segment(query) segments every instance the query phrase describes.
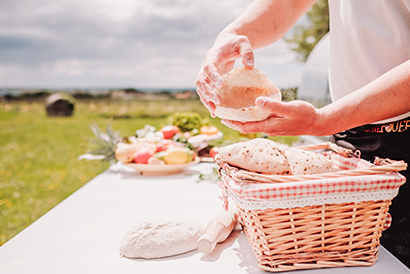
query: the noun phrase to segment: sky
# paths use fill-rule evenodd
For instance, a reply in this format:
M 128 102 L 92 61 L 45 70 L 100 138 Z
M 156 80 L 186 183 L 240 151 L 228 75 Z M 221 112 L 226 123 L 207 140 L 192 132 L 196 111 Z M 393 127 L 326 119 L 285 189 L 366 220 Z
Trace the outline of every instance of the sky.
M 219 32 L 243 12 L 251 0 L 76 0 L 8 0 L 0 2 L 0 88 L 165 88 L 194 88 L 196 76 L 203 60 Z M 303 64 L 296 62 L 295 54 L 282 39 L 266 48 L 255 51 L 255 63 L 258 68 L 265 72 L 274 84 L 281 88 L 294 87 L 300 84 L 303 72 Z

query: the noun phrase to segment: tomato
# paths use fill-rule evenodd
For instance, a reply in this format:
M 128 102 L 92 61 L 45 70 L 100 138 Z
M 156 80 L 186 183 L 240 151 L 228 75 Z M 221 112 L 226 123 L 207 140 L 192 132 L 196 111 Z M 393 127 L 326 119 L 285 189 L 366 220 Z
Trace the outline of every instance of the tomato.
M 217 153 L 218 153 L 219 147 L 215 147 L 211 148 L 209 153 L 210 157 L 214 158 Z
M 177 126 L 173 125 L 172 128 L 174 132 L 174 135 L 178 133 L 179 133 L 179 128 Z
M 163 139 L 165 140 L 162 140 L 156 144 L 156 152 L 161 152 L 166 150 L 170 147 L 176 146 L 175 145 L 174 141 L 167 139 Z
M 169 139 L 173 137 L 173 136 L 179 132 L 179 130 L 177 126 L 166 126 L 164 127 L 160 130 L 163 134 L 164 135 L 164 139 Z

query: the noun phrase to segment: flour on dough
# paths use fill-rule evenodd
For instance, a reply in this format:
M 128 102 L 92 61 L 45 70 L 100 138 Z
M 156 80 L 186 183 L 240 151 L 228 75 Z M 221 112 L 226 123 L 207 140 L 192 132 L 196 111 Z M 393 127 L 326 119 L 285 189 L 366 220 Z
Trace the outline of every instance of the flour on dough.
M 196 249 L 196 245 L 199 238 L 204 234 L 205 230 L 204 226 L 200 223 L 186 218 L 170 218 L 166 219 L 154 219 L 146 221 L 134 226 L 123 238 L 120 244 L 120 255 L 129 258 L 140 258 L 149 259 L 167 257 L 188 252 Z
M 221 158 L 229 164 L 240 168 L 255 172 L 259 172 L 269 174 L 287 174 L 290 169 L 289 164 L 282 152 L 277 143 L 271 140 L 264 138 L 257 138 L 244 142 L 240 142 L 225 146 L 220 148 L 218 152 Z
M 284 153 L 288 161 L 290 166 L 291 174 L 296 175 L 306 175 L 326 173 L 333 172 L 337 171 L 337 168 L 331 160 L 323 155 L 315 152 L 296 148 L 290 148 L 286 149 Z

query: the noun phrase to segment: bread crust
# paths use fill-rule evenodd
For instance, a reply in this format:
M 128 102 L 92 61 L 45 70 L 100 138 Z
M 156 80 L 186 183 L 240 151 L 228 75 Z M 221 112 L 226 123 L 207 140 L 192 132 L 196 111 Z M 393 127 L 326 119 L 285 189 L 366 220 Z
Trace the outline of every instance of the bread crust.
M 255 172 L 259 172 L 267 174 L 288 174 L 290 170 L 289 164 L 276 142 L 263 138 L 257 138 L 244 142 L 240 142 L 226 146 L 220 148 L 218 152 L 221 158 L 229 164 L 240 168 Z

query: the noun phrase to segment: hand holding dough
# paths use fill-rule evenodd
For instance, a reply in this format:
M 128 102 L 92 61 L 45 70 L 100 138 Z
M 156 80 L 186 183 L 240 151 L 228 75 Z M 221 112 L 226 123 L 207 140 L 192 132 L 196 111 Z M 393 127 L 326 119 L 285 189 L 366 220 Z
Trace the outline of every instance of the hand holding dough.
M 275 100 L 281 101 L 282 96 L 280 89 L 275 86 L 262 71 L 256 68 L 248 69 L 250 68 L 240 67 L 224 75 L 223 80 L 224 82 L 223 86 L 219 88 L 215 88 L 214 92 L 221 98 L 220 103 L 216 104 L 215 115 L 223 119 L 245 122 L 256 121 L 261 121 L 271 116 L 271 114 L 256 106 L 255 100 L 261 96 L 273 98 Z

